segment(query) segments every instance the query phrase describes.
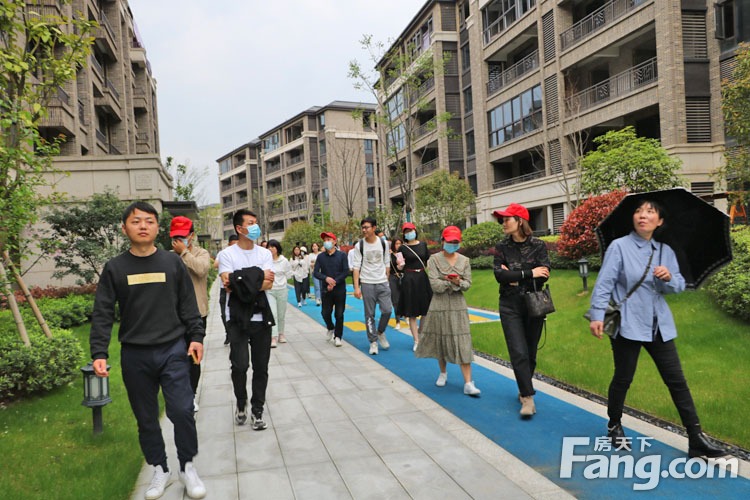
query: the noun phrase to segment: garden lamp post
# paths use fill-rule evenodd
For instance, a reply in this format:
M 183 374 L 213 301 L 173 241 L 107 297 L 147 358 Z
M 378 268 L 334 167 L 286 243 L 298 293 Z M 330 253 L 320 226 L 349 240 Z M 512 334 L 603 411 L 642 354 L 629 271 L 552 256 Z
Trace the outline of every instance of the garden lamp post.
M 83 381 L 84 397 L 82 405 L 93 409 L 93 434 L 96 435 L 103 432 L 102 412 L 102 407 L 112 401 L 109 394 L 109 390 L 108 377 L 98 377 L 95 373 L 91 362 L 85 366 L 81 368 L 83 375 Z M 111 367 L 107 365 L 107 371 Z
M 582 279 L 583 283 L 583 291 L 588 291 L 587 283 L 588 271 L 588 267 L 589 261 L 584 257 L 577 261 L 579 268 L 579 274 Z

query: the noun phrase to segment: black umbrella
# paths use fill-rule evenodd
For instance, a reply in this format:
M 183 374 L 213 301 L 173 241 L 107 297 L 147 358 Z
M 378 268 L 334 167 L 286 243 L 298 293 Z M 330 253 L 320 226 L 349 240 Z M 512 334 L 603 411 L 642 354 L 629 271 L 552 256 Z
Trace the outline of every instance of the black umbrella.
M 602 254 L 613 240 L 628 234 L 634 229 L 633 214 L 643 200 L 652 200 L 658 202 L 665 209 L 664 222 L 654 235 L 655 240 L 669 244 L 676 253 L 681 272 L 685 279 L 687 288 L 695 289 L 712 273 L 732 260 L 731 244 L 729 235 L 730 223 L 727 215 L 683 188 L 631 194 L 624 198 L 596 229 Z

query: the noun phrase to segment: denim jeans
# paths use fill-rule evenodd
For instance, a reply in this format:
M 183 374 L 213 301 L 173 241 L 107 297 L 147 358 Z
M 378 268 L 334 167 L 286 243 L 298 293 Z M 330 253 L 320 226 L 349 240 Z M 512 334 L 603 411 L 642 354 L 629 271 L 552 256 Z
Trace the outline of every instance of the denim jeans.
M 532 381 L 536 366 L 537 350 L 545 318 L 528 318 L 526 305 L 522 296 L 517 296 L 505 297 L 500 300 L 500 318 L 517 385 L 521 396 L 530 396 L 535 394 Z
M 662 379 L 669 389 L 670 394 L 684 426 L 688 428 L 699 423 L 696 409 L 690 391 L 683 373 L 674 340 L 663 341 L 658 330 L 653 342 L 634 341 L 618 336 L 611 340 L 615 369 L 608 393 L 608 414 L 610 421 L 610 426 L 620 422 L 627 392 L 632 382 L 636 369 L 641 347 L 647 351 L 653 360 Z

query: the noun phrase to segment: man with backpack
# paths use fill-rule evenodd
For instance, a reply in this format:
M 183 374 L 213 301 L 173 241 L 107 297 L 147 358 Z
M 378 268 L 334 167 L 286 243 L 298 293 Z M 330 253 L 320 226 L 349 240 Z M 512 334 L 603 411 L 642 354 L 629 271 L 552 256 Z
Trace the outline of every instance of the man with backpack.
M 376 236 L 377 228 L 377 221 L 371 217 L 367 217 L 361 220 L 361 228 L 363 236 L 350 252 L 354 252 L 352 263 L 354 291 L 354 297 L 364 300 L 366 331 L 370 345 L 369 354 L 378 355 L 378 342 L 384 351 L 390 347 L 385 332 L 392 310 L 391 293 L 388 281 L 390 259 L 387 241 Z M 375 310 L 376 304 L 380 306 L 381 315 L 377 327 L 375 325 Z

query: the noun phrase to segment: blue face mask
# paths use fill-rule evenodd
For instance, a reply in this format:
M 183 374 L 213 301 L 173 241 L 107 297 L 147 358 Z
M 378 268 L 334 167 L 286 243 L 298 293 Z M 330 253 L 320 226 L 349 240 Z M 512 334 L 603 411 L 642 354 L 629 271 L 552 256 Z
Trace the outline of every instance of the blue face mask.
M 417 235 L 415 231 L 412 231 L 405 233 L 404 238 L 408 241 L 412 241 L 416 239 Z
M 188 238 L 184 237 L 175 237 L 172 239 L 181 241 L 186 247 L 189 247 L 189 242 Z
M 460 247 L 460 243 L 444 243 L 443 246 L 444 251 L 451 254 L 456 252 L 458 251 Z
M 334 245 L 332 241 L 325 241 L 323 244 L 325 250 L 330 250 L 332 249 Z
M 252 224 L 254 225 L 247 226 L 248 233 L 244 236 L 249 239 L 253 241 L 254 241 L 260 238 L 261 234 L 261 231 L 260 227 L 256 224 Z

